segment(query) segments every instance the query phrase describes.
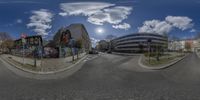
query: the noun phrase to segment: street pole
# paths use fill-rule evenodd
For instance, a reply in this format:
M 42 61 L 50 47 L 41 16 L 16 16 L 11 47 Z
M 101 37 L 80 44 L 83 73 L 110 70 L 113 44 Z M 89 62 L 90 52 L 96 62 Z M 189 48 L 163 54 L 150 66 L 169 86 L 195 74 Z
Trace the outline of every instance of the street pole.
M 34 67 L 36 67 L 36 62 L 37 64 L 36 59 L 36 48 L 35 46 L 34 53 Z
M 43 69 L 42 66 L 42 61 L 43 53 L 43 49 L 41 43 L 41 39 L 39 39 L 39 43 L 40 51 L 40 65 L 41 69 Z
M 26 36 L 27 35 L 23 34 L 22 33 L 21 38 L 23 49 L 22 53 L 24 54 L 22 54 L 23 58 L 23 66 L 25 64 L 25 60 L 24 56 L 25 50 L 24 52 L 26 41 Z
M 26 42 L 25 37 L 22 37 L 22 44 L 23 48 L 22 52 L 23 60 L 23 65 L 25 65 L 25 57 L 24 59 L 25 53 L 25 44 Z
M 156 50 L 157 56 L 156 60 L 159 61 L 159 55 L 158 44 L 156 44 Z
M 151 50 L 151 46 L 150 42 L 151 44 L 151 39 L 149 39 L 147 40 L 148 46 L 148 51 L 149 61 L 149 65 L 150 63 L 150 56 Z
M 150 65 L 150 43 L 147 44 L 149 45 L 148 48 L 149 46 L 148 50 L 149 62 Z
M 74 50 L 75 40 L 74 39 L 70 39 L 70 45 L 72 56 L 72 61 L 76 60 L 74 58 Z
M 24 56 L 24 42 L 23 45 L 23 65 L 25 65 Z

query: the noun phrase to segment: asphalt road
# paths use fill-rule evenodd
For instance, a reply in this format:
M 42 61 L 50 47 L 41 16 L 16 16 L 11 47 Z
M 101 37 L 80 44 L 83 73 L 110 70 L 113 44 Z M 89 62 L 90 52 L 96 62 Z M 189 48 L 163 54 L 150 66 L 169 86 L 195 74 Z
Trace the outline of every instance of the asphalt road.
M 131 57 L 131 56 L 125 57 L 127 56 L 112 55 L 106 54 L 98 57 L 92 60 L 88 60 L 83 66 L 83 68 L 78 71 L 71 76 L 66 78 L 51 80 L 38 80 L 30 79 L 18 76 L 6 68 L 6 65 L 0 62 L 0 100 L 200 100 L 200 59 L 194 54 L 189 55 L 189 56 L 180 62 L 166 69 L 153 71 L 144 69 L 138 66 L 137 62 L 138 56 Z

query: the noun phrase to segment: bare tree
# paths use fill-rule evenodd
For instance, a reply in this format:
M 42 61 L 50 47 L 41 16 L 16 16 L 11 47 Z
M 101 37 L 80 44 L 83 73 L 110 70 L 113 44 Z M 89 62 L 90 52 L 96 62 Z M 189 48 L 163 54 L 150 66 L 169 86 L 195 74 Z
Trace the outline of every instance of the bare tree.
M 4 50 L 6 50 L 6 52 L 11 52 L 11 49 L 13 48 L 14 45 L 14 41 L 10 39 L 9 40 L 6 40 L 2 42 L 2 47 Z M 7 51 L 8 50 L 8 51 Z

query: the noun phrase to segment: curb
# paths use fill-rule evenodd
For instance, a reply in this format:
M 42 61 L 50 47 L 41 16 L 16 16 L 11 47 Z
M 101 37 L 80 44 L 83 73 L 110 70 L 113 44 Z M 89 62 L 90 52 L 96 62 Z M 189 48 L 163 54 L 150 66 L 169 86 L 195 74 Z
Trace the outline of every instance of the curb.
M 195 52 L 197 53 L 196 54 L 199 58 L 200 60 L 200 53 Z
M 16 68 L 29 73 L 36 74 L 46 75 L 50 74 L 54 74 L 62 72 L 67 70 L 70 69 L 78 64 L 85 59 L 88 55 L 86 55 L 83 57 L 78 61 L 74 64 L 70 65 L 69 67 L 54 71 L 44 72 L 39 72 L 33 71 L 19 67 L 20 66 L 17 66 L 11 62 L 1 57 L 3 61 L 4 60 L 5 61 Z
M 12 65 L 14 64 L 11 64 L 1 57 L 0 56 L 0 61 L 2 61 L 2 62 L 6 67 L 8 69 L 16 75 L 20 76 L 20 77 L 32 79 L 41 80 L 46 80 L 59 79 L 66 78 L 72 75 L 76 72 L 79 71 L 86 62 L 82 61 L 85 60 L 83 59 L 89 56 L 87 55 L 86 55 L 74 64 L 64 69 L 58 71 L 45 73 L 41 72 L 36 72 L 28 70 L 28 71 L 21 68 L 19 68 L 15 66 Z
M 135 53 L 131 54 L 126 53 L 128 54 L 124 53 L 120 53 L 114 52 L 112 54 L 125 56 L 140 56 L 144 54 L 133 54 Z
M 169 67 L 179 62 L 188 56 L 190 54 L 188 54 L 183 57 L 170 63 L 163 66 L 157 67 L 151 67 L 147 66 L 142 63 L 142 58 L 143 56 L 144 55 L 140 56 L 138 63 L 141 67 L 146 68 L 144 69 L 155 70 L 164 69 Z

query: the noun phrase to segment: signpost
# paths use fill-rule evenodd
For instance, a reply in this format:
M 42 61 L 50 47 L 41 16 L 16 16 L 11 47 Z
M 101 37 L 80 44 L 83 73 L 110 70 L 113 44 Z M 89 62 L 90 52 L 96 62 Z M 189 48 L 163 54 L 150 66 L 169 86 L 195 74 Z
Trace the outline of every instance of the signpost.
M 25 53 L 24 48 L 25 50 L 26 39 L 25 38 L 27 37 L 26 34 L 22 33 L 21 36 L 22 40 L 23 52 L 23 66 L 25 63 L 24 57 Z

